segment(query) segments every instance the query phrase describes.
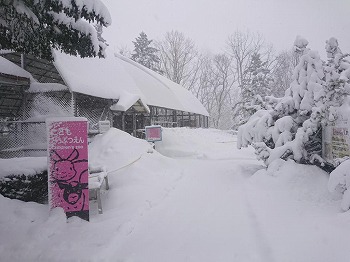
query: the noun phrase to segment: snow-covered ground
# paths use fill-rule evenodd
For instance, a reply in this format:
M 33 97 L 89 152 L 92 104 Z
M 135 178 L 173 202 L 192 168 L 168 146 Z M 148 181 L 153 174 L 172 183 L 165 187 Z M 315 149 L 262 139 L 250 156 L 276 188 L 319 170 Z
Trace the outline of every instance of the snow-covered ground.
M 256 160 L 252 148 L 236 150 L 236 137 L 228 132 L 211 129 L 176 128 L 163 130 L 163 142 L 156 142 L 156 150 L 152 150 L 147 142 L 132 137 L 116 129 L 96 138 L 90 146 L 90 164 L 95 165 L 105 165 L 109 171 L 110 191 L 103 191 L 103 215 L 97 214 L 96 203 L 91 202 L 90 223 L 72 217 L 68 222 L 60 209 L 49 212 L 48 206 L 8 199 L 0 195 L 0 261 L 139 261 L 143 262 L 188 261 L 267 261 L 344 262 L 350 260 L 350 212 L 342 213 L 340 207 L 341 196 L 327 192 L 328 174 L 315 167 L 298 165 L 293 162 L 274 161 L 267 170 Z M 44 161 L 38 159 L 37 168 L 31 159 L 28 173 L 41 169 Z M 9 171 L 10 161 L 0 160 L 0 169 Z M 17 161 L 13 166 L 25 168 L 25 164 Z

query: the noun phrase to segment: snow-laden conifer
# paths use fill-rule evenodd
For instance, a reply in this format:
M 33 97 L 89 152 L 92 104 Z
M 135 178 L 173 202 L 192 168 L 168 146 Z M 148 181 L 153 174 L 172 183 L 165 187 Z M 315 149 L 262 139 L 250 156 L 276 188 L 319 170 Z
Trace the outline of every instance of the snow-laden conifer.
M 294 70 L 292 82 L 282 98 L 267 96 L 266 100 L 271 109 L 257 111 L 246 124 L 239 127 L 237 147 L 241 148 L 251 144 L 255 147 L 258 158 L 264 160 L 267 165 L 277 158 L 291 158 L 298 162 L 305 163 L 318 163 L 322 165 L 324 161 L 321 157 L 322 142 L 321 129 L 321 124 L 338 119 L 340 116 L 344 117 L 344 107 L 348 108 L 347 104 L 350 87 L 350 63 L 346 60 L 347 56 L 342 53 L 335 38 L 328 39 L 326 46 L 327 55 L 329 59 L 328 63 L 324 63 L 317 52 L 307 48 L 308 40 L 298 36 L 294 44 L 294 50 L 299 56 L 299 62 Z
M 259 53 L 253 53 L 251 57 L 250 63 L 248 67 L 245 71 L 246 78 L 242 81 L 241 90 L 241 102 L 237 109 L 237 114 L 240 115 L 241 123 L 247 122 L 248 118 L 252 115 L 257 111 L 262 109 L 266 109 L 265 96 L 270 95 L 270 83 L 272 80 L 269 75 L 270 71 L 267 67 L 267 61 L 262 61 Z
M 98 39 L 98 35 L 94 26 L 90 22 L 105 26 L 111 25 L 111 17 L 105 5 L 99 0 L 38 0 L 34 1 L 26 0 L 0 0 L 0 49 L 9 49 L 20 52 L 34 55 L 41 58 L 52 60 L 52 48 L 59 49 L 64 52 L 73 55 L 80 55 L 81 57 L 104 56 L 104 50 L 106 46 L 103 42 Z
M 151 46 L 153 40 L 149 40 L 147 36 L 144 32 L 141 32 L 140 34 L 133 43 L 134 45 L 134 51 L 131 56 L 131 59 L 144 66 L 154 71 L 159 71 L 157 66 L 160 61 L 159 57 L 157 55 L 158 49 L 155 48 Z

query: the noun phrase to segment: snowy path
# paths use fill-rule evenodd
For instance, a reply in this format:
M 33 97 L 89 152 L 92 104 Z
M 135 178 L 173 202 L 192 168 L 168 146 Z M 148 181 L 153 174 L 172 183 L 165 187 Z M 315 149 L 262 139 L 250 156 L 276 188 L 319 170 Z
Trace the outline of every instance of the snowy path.
M 164 129 L 165 136 L 162 144 L 158 144 L 156 152 L 151 153 L 150 146 L 147 142 L 135 139 L 117 130 L 113 130 L 96 141 L 91 154 L 96 163 L 106 165 L 109 170 L 120 170 L 110 173 L 110 190 L 102 192 L 104 214 L 98 216 L 96 203 L 91 202 L 89 223 L 73 217 L 67 223 L 65 214 L 58 208 L 49 214 L 47 206 L 13 200 L 0 196 L 0 261 L 93 261 L 140 262 L 234 262 L 327 262 L 332 261 L 349 262 L 350 212 L 340 213 L 340 197 L 328 192 L 327 186 L 329 175 L 316 167 L 299 165 L 291 161 L 276 161 L 266 171 L 256 159 L 252 149 L 236 150 L 233 136 L 220 130 L 180 129 Z M 123 169 L 118 168 L 132 162 Z
M 183 166 L 183 173 L 180 179 L 175 182 L 169 194 L 159 203 L 155 205 L 149 202 L 149 210 L 138 219 L 132 231 L 114 253 L 121 258 L 126 258 L 132 261 L 142 261 L 145 256 L 153 261 L 273 261 L 270 256 L 269 247 L 264 245 L 265 241 L 259 230 L 257 222 L 252 211 L 248 208 L 243 185 L 246 178 L 250 177 L 260 166 L 252 165 L 252 161 L 236 160 L 207 161 L 201 160 L 179 160 L 179 165 Z

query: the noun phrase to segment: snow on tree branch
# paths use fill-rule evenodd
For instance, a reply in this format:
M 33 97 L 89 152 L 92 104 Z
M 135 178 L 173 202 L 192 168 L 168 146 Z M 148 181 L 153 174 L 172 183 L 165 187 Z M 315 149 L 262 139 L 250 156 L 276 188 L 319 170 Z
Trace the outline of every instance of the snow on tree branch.
M 13 3 L 14 8 L 15 8 L 18 13 L 26 15 L 26 16 L 34 21 L 34 23 L 39 24 L 39 20 L 35 14 L 21 1 L 17 0 L 14 0 Z
M 111 23 L 111 17 L 105 5 L 99 0 L 38 0 L 34 1 L 28 0 L 0 0 L 0 49 L 10 49 L 16 51 L 36 55 L 34 56 L 51 60 L 53 59 L 51 49 L 55 48 L 72 55 L 79 55 L 83 57 L 90 56 L 104 56 L 104 49 L 106 45 L 98 40 L 96 29 L 89 23 L 96 23 L 107 28 Z
M 97 33 L 94 27 L 92 26 L 87 22 L 81 19 L 75 20 L 74 18 L 68 17 L 62 12 L 60 13 L 48 12 L 52 15 L 53 19 L 57 24 L 66 26 L 71 28 L 77 30 L 83 34 L 88 35 L 90 35 L 94 53 L 98 54 L 100 47 L 98 39 L 97 34 Z
M 321 156 L 322 143 L 321 130 L 321 123 L 328 121 L 334 121 L 338 116 L 340 111 L 350 111 L 345 109 L 350 91 L 350 62 L 346 60 L 347 56 L 342 54 L 335 38 L 330 38 L 326 43 L 326 51 L 330 59 L 327 64 L 322 61 L 318 53 L 307 48 L 308 40 L 298 36 L 294 43 L 294 51 L 299 54 L 299 62 L 295 67 L 291 84 L 282 98 L 276 98 L 272 96 L 266 96 L 265 99 L 271 110 L 261 110 L 252 115 L 246 124 L 240 126 L 238 130 L 238 148 L 245 147 L 251 145 L 255 148 L 258 158 L 263 160 L 268 165 L 277 158 L 291 158 L 298 162 L 307 163 L 324 162 Z

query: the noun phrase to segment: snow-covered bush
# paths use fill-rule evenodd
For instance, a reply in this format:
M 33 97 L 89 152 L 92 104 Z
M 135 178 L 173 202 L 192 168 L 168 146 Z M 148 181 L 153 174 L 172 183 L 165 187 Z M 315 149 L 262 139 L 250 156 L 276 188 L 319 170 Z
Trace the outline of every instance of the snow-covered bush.
M 328 121 L 334 121 L 337 117 L 339 110 L 347 100 L 347 95 L 350 89 L 349 81 L 350 77 L 350 64 L 346 59 L 347 55 L 343 55 L 339 49 L 337 40 L 333 37 L 326 42 L 326 49 L 329 60 L 328 63 L 323 62 L 318 53 L 307 48 L 308 40 L 298 36 L 294 43 L 294 50 L 299 55 L 299 62 L 294 70 L 292 82 L 282 98 L 278 98 L 271 96 L 266 97 L 265 99 L 271 109 L 267 110 L 261 110 L 252 115 L 246 124 L 240 126 L 238 132 L 238 148 L 245 147 L 251 145 L 255 147 L 258 159 L 262 159 L 267 165 L 278 158 L 286 159 L 291 158 L 300 163 L 307 163 L 311 164 L 316 163 L 323 165 L 324 161 L 321 157 L 322 146 L 321 123 Z
M 350 172 L 349 174 L 350 166 L 350 160 L 345 160 L 347 161 L 342 162 L 335 170 L 330 173 L 330 177 L 329 181 L 328 186 L 329 191 L 333 192 L 336 191 L 343 193 L 343 198 L 341 204 L 341 208 L 345 211 L 349 210 L 350 208 Z
M 8 198 L 21 200 L 27 202 L 47 203 L 48 199 L 48 182 L 47 184 L 48 176 L 47 171 L 43 171 L 43 172 L 35 174 L 14 174 L 3 177 L 0 176 L 0 194 Z

